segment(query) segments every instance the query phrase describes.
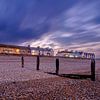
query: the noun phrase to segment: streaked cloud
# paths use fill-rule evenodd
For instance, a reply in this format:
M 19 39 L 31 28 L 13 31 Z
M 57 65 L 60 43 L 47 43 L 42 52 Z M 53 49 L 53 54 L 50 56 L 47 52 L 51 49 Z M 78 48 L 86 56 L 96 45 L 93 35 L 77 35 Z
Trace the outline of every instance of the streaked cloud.
M 100 1 L 98 0 L 91 0 L 91 2 L 87 0 L 60 0 L 10 0 L 0 0 L 0 43 L 6 43 L 13 44 L 26 45 L 26 47 L 29 43 L 31 46 L 35 46 L 50 47 L 55 49 L 62 48 L 78 50 L 83 50 L 87 52 L 95 52 L 98 57 L 100 57 L 100 52 L 99 54 L 100 47 L 99 42 L 100 44 L 100 15 L 99 11 L 100 7 Z
M 90 2 L 92 3 L 86 2 L 80 2 L 76 4 L 62 13 L 62 14 L 56 17 L 55 17 L 51 20 L 50 27 L 50 33 L 44 33 L 46 34 L 39 39 L 39 40 L 31 42 L 32 47 L 33 46 L 37 45 L 45 47 L 45 46 L 52 47 L 55 49 L 58 48 L 62 48 L 78 50 L 82 50 L 88 52 L 95 52 L 97 56 L 100 55 L 100 53 L 95 50 L 99 51 L 98 50 L 100 47 L 100 24 L 95 21 L 97 17 L 99 17 L 100 16 L 97 9 L 98 2 Z

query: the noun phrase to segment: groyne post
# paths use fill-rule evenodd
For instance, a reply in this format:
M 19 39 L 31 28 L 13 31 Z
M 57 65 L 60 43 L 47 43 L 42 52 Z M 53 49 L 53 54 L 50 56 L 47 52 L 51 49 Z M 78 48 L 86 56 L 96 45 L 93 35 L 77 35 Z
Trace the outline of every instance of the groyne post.
M 22 68 L 24 68 L 24 57 L 22 55 L 21 60 L 22 64 Z
M 37 63 L 36 70 L 39 70 L 40 61 L 40 57 L 38 55 L 37 58 Z
M 58 76 L 59 70 L 59 59 L 56 59 L 56 73 Z
M 94 81 L 95 81 L 95 59 L 92 59 L 91 62 L 91 80 Z

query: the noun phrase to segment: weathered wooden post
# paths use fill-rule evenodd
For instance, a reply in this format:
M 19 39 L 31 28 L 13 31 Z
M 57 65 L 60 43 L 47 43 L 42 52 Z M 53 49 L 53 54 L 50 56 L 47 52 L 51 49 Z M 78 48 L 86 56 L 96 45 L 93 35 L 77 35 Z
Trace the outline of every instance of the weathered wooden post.
M 37 56 L 37 68 L 35 69 L 39 70 L 40 60 L 39 56 Z
M 94 81 L 95 81 L 95 59 L 91 59 L 91 80 Z
M 21 60 L 22 64 L 22 68 L 24 68 L 24 57 L 22 55 Z
M 59 59 L 56 59 L 56 73 L 58 76 L 59 70 Z

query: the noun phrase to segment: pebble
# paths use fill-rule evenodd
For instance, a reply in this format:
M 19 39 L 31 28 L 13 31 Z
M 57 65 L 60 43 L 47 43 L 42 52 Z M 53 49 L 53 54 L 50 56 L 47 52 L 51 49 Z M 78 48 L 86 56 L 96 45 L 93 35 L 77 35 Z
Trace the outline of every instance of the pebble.
M 0 98 L 5 98 L 0 100 L 99 100 L 100 96 L 100 82 L 99 80 L 95 80 L 97 81 L 93 83 L 92 81 L 87 79 L 88 80 L 82 80 L 72 79 L 57 77 L 55 78 L 41 79 L 26 81 L 22 82 L 18 82 L 14 83 L 12 82 L 4 83 L 0 84 Z M 73 81 L 73 85 L 72 83 Z
M 51 75 L 43 72 L 44 71 L 35 71 L 31 69 L 28 69 L 28 67 L 22 68 L 16 62 L 15 66 L 12 67 L 12 64 L 10 69 L 10 66 L 8 69 L 8 64 L 4 64 L 5 66 L 0 65 L 2 68 L 0 71 L 0 100 L 100 100 L 100 71 L 99 69 L 98 75 L 95 82 L 93 82 L 89 79 L 80 80 L 78 79 L 71 79 L 67 78 L 59 77 L 55 75 Z

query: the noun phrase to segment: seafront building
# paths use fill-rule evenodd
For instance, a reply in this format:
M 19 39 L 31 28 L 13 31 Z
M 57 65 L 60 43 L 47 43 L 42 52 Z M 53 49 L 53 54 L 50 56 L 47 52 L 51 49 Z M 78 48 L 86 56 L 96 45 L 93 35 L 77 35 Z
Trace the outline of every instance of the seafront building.
M 39 47 L 31 47 L 31 54 L 34 55 L 39 55 L 50 56 L 54 56 L 54 50 L 51 48 L 42 48 L 38 46 Z
M 95 58 L 95 54 L 93 53 L 89 53 L 77 51 L 70 50 L 72 51 L 64 50 L 62 51 L 58 51 L 56 55 L 57 56 L 69 57 L 80 58 Z
M 29 47 L 20 46 L 12 45 L 0 44 L 0 54 L 22 54 L 31 55 L 31 51 Z
M 30 47 L 30 45 L 26 46 L 20 46 L 14 45 L 0 44 L 0 54 L 10 54 L 25 55 L 37 55 L 50 56 L 54 56 L 54 50 L 51 48 L 42 48 L 38 46 L 39 47 Z M 62 51 L 58 51 L 56 54 L 56 56 L 68 57 L 81 58 L 95 58 L 95 57 L 94 53 L 89 53 L 77 51 L 70 50 L 72 51 L 66 50 L 60 50 Z
M 0 44 L 0 54 L 13 54 L 26 55 L 41 55 L 50 56 L 54 56 L 54 52 L 53 49 L 49 48 L 45 48 L 35 47 L 30 47 L 29 44 L 26 48 L 26 46 L 20 46 L 12 45 Z

